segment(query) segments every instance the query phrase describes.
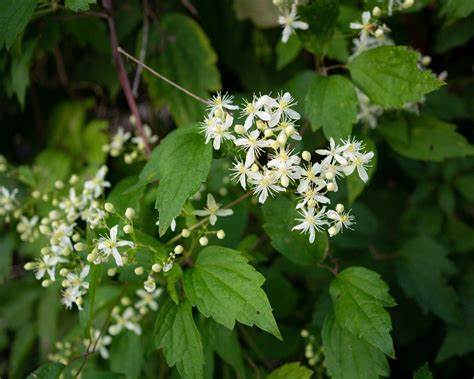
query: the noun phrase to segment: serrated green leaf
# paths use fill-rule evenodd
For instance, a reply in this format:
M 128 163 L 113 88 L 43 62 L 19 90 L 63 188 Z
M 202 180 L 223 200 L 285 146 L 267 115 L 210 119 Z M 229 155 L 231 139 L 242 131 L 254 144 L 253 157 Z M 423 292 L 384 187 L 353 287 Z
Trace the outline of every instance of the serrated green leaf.
M 280 39 L 277 44 L 276 49 L 277 61 L 276 66 L 277 70 L 280 70 L 292 62 L 298 55 L 302 49 L 302 45 L 299 39 L 296 35 L 292 35 L 286 43 L 283 43 Z
M 86 11 L 90 9 L 90 5 L 96 3 L 96 0 L 65 0 L 65 7 L 75 12 L 84 11 Z
M 291 230 L 293 226 L 297 224 L 295 220 L 298 216 L 295 206 L 289 199 L 283 196 L 281 196 L 267 200 L 263 207 L 264 223 L 263 227 L 265 231 L 269 236 L 273 247 L 290 260 L 298 264 L 309 265 L 313 265 L 321 261 L 328 247 L 328 238 L 326 234 L 321 232 L 316 234 L 316 238 L 313 244 L 310 243 L 307 236 Z
M 65 367 L 63 364 L 57 363 L 46 363 L 31 373 L 25 378 L 28 379 L 57 379 L 60 377 L 61 373 Z
M 325 363 L 330 377 L 334 379 L 378 379 L 380 376 L 385 377 L 389 376 L 390 372 L 387 359 L 382 352 L 364 340 L 357 337 L 349 331 L 339 325 L 332 311 L 326 316 L 322 330 L 322 341 L 324 349 Z
M 200 25 L 190 18 L 181 14 L 164 14 L 160 19 L 159 27 L 155 26 L 151 32 L 149 39 L 149 46 L 162 46 L 164 50 L 155 53 L 152 49 L 149 53 L 151 66 L 166 77 L 183 86 L 193 93 L 204 98 L 209 98 L 209 91 L 219 90 L 221 86 L 219 73 L 216 66 L 217 57 Z M 146 72 L 144 76 L 147 83 L 152 102 L 157 106 L 168 105 L 174 120 L 180 126 L 187 126 L 193 122 L 200 122 L 203 118 L 204 105 L 199 102 L 150 74 Z M 156 35 L 159 30 L 160 36 Z
M 364 52 L 359 55 L 349 62 L 348 67 L 352 78 L 354 82 L 374 103 L 386 108 L 401 108 L 408 102 L 414 102 L 422 100 L 424 95 L 440 87 L 443 84 L 428 70 L 423 71 L 418 66 L 419 53 L 411 50 L 403 46 L 381 46 Z
M 450 323 L 459 323 L 459 311 L 457 307 L 457 296 L 455 292 L 449 288 L 446 282 L 446 276 L 453 274 L 456 270 L 455 266 L 447 257 L 448 252 L 445 248 L 429 237 L 421 236 L 410 239 L 403 244 L 400 250 L 400 259 L 398 259 L 396 265 L 398 282 L 408 297 L 414 298 L 422 310 L 426 313 L 430 311 Z
M 392 307 L 396 305 L 395 301 L 389 294 L 387 284 L 381 279 L 379 274 L 375 272 L 362 267 L 350 267 L 339 273 L 332 281 L 330 287 L 330 293 L 333 303 L 334 313 L 338 324 L 355 336 L 362 339 L 392 358 L 395 356 L 392 340 L 390 333 L 392 329 L 392 325 L 389 313 L 383 308 L 388 307 Z
M 26 91 L 30 82 L 30 77 L 29 73 L 36 46 L 36 40 L 28 40 L 22 47 L 22 52 L 18 55 L 14 55 L 11 65 L 11 76 L 8 89 L 15 94 L 22 110 L 24 109 Z
M 202 379 L 203 375 L 203 367 L 204 361 L 203 348 L 200 335 L 193 318 L 191 305 L 187 300 L 178 305 L 174 304 L 171 300 L 167 300 L 161 307 L 158 314 L 155 326 L 155 343 L 156 347 L 163 350 L 167 362 L 170 367 L 175 366 L 182 377 L 188 379 Z
M 168 228 L 173 218 L 177 216 L 181 211 L 186 200 L 197 192 L 201 184 L 207 177 L 210 169 L 212 157 L 212 148 L 210 144 L 205 144 L 204 138 L 197 128 L 192 128 L 178 129 L 168 135 L 157 148 L 159 149 L 156 169 L 160 178 L 157 194 L 156 207 L 158 209 L 160 219 L 159 230 L 160 236 L 164 234 Z
M 247 260 L 240 252 L 227 248 L 215 246 L 210 246 L 202 249 L 193 268 L 185 273 L 184 280 L 184 288 L 187 297 L 193 305 L 197 306 L 200 312 L 207 317 L 211 316 L 219 323 L 230 329 L 234 328 L 236 321 L 249 326 L 255 325 L 281 339 L 280 332 L 273 316 L 271 306 L 265 293 L 261 287 L 265 279 Z
M 332 39 L 339 14 L 339 0 L 319 0 L 306 5 L 298 6 L 298 12 L 302 21 L 307 22 L 310 27 L 306 30 L 298 30 L 298 35 L 301 39 L 305 48 L 309 51 L 319 56 L 327 53 L 328 45 Z
M 267 377 L 267 379 L 310 379 L 313 373 L 313 371 L 303 366 L 298 362 L 294 362 L 292 363 L 288 363 L 272 371 Z
M 399 154 L 412 159 L 432 161 L 443 161 L 444 159 L 469 156 L 474 154 L 474 146 L 470 145 L 464 136 L 456 132 L 456 126 L 428 116 L 423 116 L 406 115 L 379 124 L 379 130 L 386 139 L 391 148 Z
M 428 363 L 425 363 L 425 364 L 417 369 L 413 374 L 413 379 L 433 379 L 433 376 L 429 368 L 429 367 Z
M 305 100 L 305 112 L 311 124 L 311 128 L 315 131 L 322 127 L 325 135 L 328 139 L 331 137 L 337 140 L 348 137 L 351 133 L 352 125 L 356 120 L 357 114 L 358 102 L 356 92 L 354 86 L 349 80 L 342 76 L 335 75 L 329 76 L 317 76 L 312 82 Z
M 35 0 L 2 0 L 0 3 L 0 50 L 5 46 L 7 50 L 12 46 L 16 39 L 25 29 L 35 9 L 37 1 Z

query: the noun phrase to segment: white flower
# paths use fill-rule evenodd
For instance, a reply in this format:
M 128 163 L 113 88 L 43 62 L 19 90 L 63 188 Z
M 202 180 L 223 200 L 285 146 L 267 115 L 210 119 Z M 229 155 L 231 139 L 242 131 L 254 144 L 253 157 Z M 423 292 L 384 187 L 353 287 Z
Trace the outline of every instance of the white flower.
M 255 161 L 256 157 L 258 157 L 260 152 L 263 148 L 268 147 L 269 143 L 267 140 L 259 139 L 260 133 L 258 130 L 253 130 L 246 137 L 242 137 L 235 140 L 235 145 L 244 147 L 242 148 L 247 151 L 245 163 L 245 167 L 250 167 Z
M 357 168 L 358 176 L 365 182 L 369 181 L 368 180 L 367 167 L 374 155 L 373 151 L 363 154 L 359 153 L 355 154 L 355 155 L 350 164 L 344 168 L 344 173 L 347 175 L 351 175 L 355 168 Z
M 242 112 L 242 116 L 246 118 L 244 123 L 244 127 L 246 131 L 251 127 L 255 117 L 257 117 L 264 121 L 270 121 L 271 115 L 265 111 L 261 109 L 264 105 L 267 100 L 267 96 L 263 96 L 256 98 L 254 94 L 253 101 L 245 103 Z
M 128 140 L 131 136 L 131 132 L 124 132 L 124 129 L 121 127 L 119 127 L 116 132 L 112 138 L 110 143 L 107 147 L 107 150 L 110 151 L 111 156 L 115 157 L 119 155 L 122 150 L 124 145 Z
M 300 178 L 301 176 L 301 171 L 299 165 L 300 161 L 300 157 L 296 155 L 292 155 L 292 151 L 290 150 L 280 149 L 279 153 L 273 156 L 271 160 L 268 163 L 268 167 L 274 168 L 273 172 L 275 173 L 276 177 L 280 180 L 283 187 L 287 187 L 289 183 Z
M 371 103 L 369 98 L 361 91 L 356 89 L 356 91 L 359 103 L 359 110 L 357 116 L 357 122 L 361 122 L 367 125 L 372 128 L 376 128 L 378 123 L 378 118 L 383 114 L 383 108 L 379 106 L 375 105 Z
M 316 231 L 319 231 L 323 229 L 323 226 L 329 224 L 323 218 L 325 214 L 325 206 L 319 212 L 315 214 L 315 208 L 303 209 L 299 212 L 302 217 L 296 220 L 301 222 L 292 228 L 292 230 L 300 230 L 302 234 L 309 232 L 310 235 L 309 240 L 310 243 L 313 243 L 315 239 Z
M 87 339 L 84 340 L 84 344 L 86 347 L 90 346 L 95 347 L 95 351 L 98 351 L 101 357 L 105 360 L 109 358 L 109 352 L 107 348 L 111 343 L 112 341 L 112 337 L 108 335 L 105 335 L 101 336 L 101 332 L 98 330 L 94 329 L 93 333 L 92 334 L 92 339 L 93 343 L 91 345 L 91 340 Z
M 104 210 L 100 208 L 98 201 L 92 201 L 87 209 L 82 211 L 82 219 L 89 225 L 92 230 L 99 225 L 103 225 L 107 214 Z
M 215 225 L 217 221 L 217 216 L 222 217 L 229 216 L 233 214 L 233 209 L 220 209 L 218 204 L 215 200 L 212 194 L 209 193 L 207 196 L 207 206 L 202 210 L 197 210 L 193 212 L 195 215 L 203 217 L 209 216 L 209 220 L 211 225 Z
M 17 188 L 10 192 L 7 188 L 2 186 L 1 188 L 0 186 L 0 215 L 5 214 L 12 212 L 15 208 L 16 200 L 16 195 L 18 192 Z
M 251 172 L 249 175 L 249 181 L 256 186 L 253 189 L 254 194 L 259 195 L 258 199 L 259 203 L 263 203 L 268 199 L 268 195 L 272 195 L 276 192 L 285 191 L 284 188 L 276 184 L 277 180 L 276 176 L 272 171 L 265 169 L 263 174 L 260 172 Z
M 55 281 L 55 276 L 56 266 L 60 263 L 68 262 L 65 259 L 53 254 L 49 253 L 42 256 L 35 264 L 35 276 L 37 280 L 41 280 L 45 275 L 47 273 L 52 281 Z
M 316 150 L 316 153 L 320 155 L 324 155 L 327 157 L 323 159 L 322 163 L 323 165 L 332 163 L 333 159 L 342 165 L 346 165 L 347 164 L 347 160 L 343 157 L 341 153 L 345 150 L 345 146 L 337 146 L 333 138 L 330 138 L 330 146 L 329 150 L 325 149 L 320 149 Z
M 349 160 L 353 160 L 354 159 L 356 154 L 360 153 L 360 152 L 363 148 L 363 143 L 355 138 L 348 137 L 346 140 L 342 140 L 342 143 L 345 147 L 343 154 L 344 157 Z
M 145 124 L 142 128 L 146 141 L 150 144 L 157 142 L 158 138 L 158 136 L 152 134 L 152 130 L 149 126 Z M 145 151 L 146 145 L 145 141 L 141 135 L 137 135 L 131 139 L 132 143 L 133 143 L 137 145 L 138 150 L 143 151 Z
M 85 182 L 84 187 L 84 195 L 89 198 L 91 196 L 94 198 L 98 198 L 103 192 L 105 188 L 110 187 L 110 182 L 106 181 L 105 178 L 108 170 L 107 166 L 102 166 L 98 171 L 93 179 Z
M 59 208 L 64 211 L 68 220 L 73 221 L 77 218 L 78 210 L 82 208 L 84 204 L 84 199 L 78 196 L 77 196 L 76 192 L 74 188 L 70 188 L 69 197 L 63 199 L 59 204 Z
M 109 237 L 100 237 L 97 246 L 98 250 L 105 255 L 106 259 L 111 255 L 114 257 L 117 266 L 122 266 L 123 264 L 122 258 L 118 250 L 118 247 L 127 246 L 132 247 L 134 246 L 133 242 L 124 240 L 117 240 L 118 225 L 116 225 L 110 229 Z
M 269 127 L 274 127 L 279 123 L 281 118 L 285 115 L 293 120 L 299 120 L 301 117 L 299 113 L 290 108 L 296 104 L 294 99 L 289 92 L 286 92 L 277 99 L 276 103 L 275 108 L 277 108 L 272 115 L 272 118 L 269 123 Z
M 240 161 L 236 161 L 231 169 L 233 172 L 231 176 L 233 180 L 238 180 L 243 189 L 246 189 L 246 179 L 250 172 L 249 168 L 245 166 L 245 164 Z
M 281 26 L 283 26 L 282 39 L 282 43 L 286 43 L 293 32 L 294 33 L 295 29 L 306 30 L 310 26 L 305 22 L 298 20 L 297 9 L 296 4 L 292 4 L 290 11 L 286 10 L 283 15 L 279 16 L 278 21 Z
M 299 184 L 297 188 L 297 192 L 302 193 L 306 191 L 311 183 L 315 184 L 323 188 L 326 184 L 324 180 L 320 178 L 319 174 L 320 175 L 322 170 L 322 166 L 318 163 L 315 163 L 313 166 L 310 162 L 305 168 L 300 167 L 300 175 L 301 179 Z
M 143 307 L 147 308 L 147 307 L 154 311 L 158 310 L 158 303 L 154 300 L 156 299 L 161 295 L 163 291 L 162 288 L 157 288 L 156 290 L 150 293 L 142 289 L 138 289 L 136 292 L 140 299 L 139 301 L 135 303 L 135 308 L 139 309 Z
M 228 112 L 226 114 L 224 122 L 221 118 L 215 117 L 208 118 L 205 120 L 203 129 L 205 133 L 206 139 L 206 144 L 210 142 L 211 138 L 213 141 L 213 148 L 219 151 L 222 141 L 227 140 L 233 140 L 234 136 L 231 134 L 230 129 L 233 123 L 233 118 Z
M 25 241 L 27 241 L 36 238 L 38 234 L 38 230 L 37 229 L 35 230 L 36 226 L 38 222 L 39 218 L 37 215 L 36 215 L 29 219 L 24 216 L 21 216 L 20 221 L 17 225 L 17 230 L 20 234 L 20 238 Z
M 134 332 L 135 334 L 140 335 L 142 331 L 140 326 L 137 322 L 138 318 L 133 308 L 128 306 L 121 315 L 118 310 L 111 312 L 115 320 L 117 322 L 109 327 L 109 333 L 114 336 L 119 334 L 124 328 Z
M 343 227 L 351 229 L 350 228 L 353 223 L 354 218 L 348 211 L 347 213 L 343 212 L 338 213 L 337 211 L 333 210 L 328 210 L 326 213 L 326 217 L 334 222 L 332 226 L 329 230 L 330 237 L 339 233 L 343 228 Z
M 219 91 L 216 95 L 209 100 L 209 110 L 210 110 L 212 114 L 214 114 L 218 111 L 230 110 L 234 110 L 238 109 L 238 106 L 234 105 L 233 102 L 233 96 L 232 96 L 228 94 L 221 94 Z
M 67 287 L 66 289 L 62 291 L 62 297 L 61 302 L 65 305 L 67 309 L 71 309 L 73 305 L 75 303 L 79 310 L 82 310 L 82 296 L 80 292 L 76 288 L 72 287 Z
M 65 284 L 67 284 L 67 287 L 72 287 L 76 289 L 81 292 L 84 290 L 88 290 L 89 286 L 89 283 L 85 280 L 89 274 L 90 268 L 90 266 L 86 264 L 79 274 L 72 272 L 67 273 Z
M 367 37 L 369 32 L 370 32 L 373 27 L 373 25 L 370 21 L 371 17 L 371 13 L 368 11 L 366 11 L 362 13 L 362 18 L 361 16 L 362 23 L 356 22 L 351 22 L 350 24 L 350 28 L 356 30 L 360 30 L 361 39 Z
M 319 192 L 326 187 L 326 182 L 322 180 L 318 180 L 318 185 L 314 186 L 315 185 L 309 185 L 304 191 L 300 192 L 302 196 L 299 203 L 297 204 L 296 209 L 300 209 L 306 206 L 309 208 L 314 208 L 318 204 L 326 204 L 330 203 L 330 199 L 326 197 L 323 193 Z M 312 206 L 310 206 L 312 202 L 316 203 Z

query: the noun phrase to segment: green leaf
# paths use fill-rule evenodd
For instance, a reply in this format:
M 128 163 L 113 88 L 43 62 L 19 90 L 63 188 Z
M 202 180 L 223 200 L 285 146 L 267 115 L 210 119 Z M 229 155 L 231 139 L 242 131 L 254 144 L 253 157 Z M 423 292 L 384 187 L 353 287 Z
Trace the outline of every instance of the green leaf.
M 65 367 L 63 364 L 57 363 L 46 363 L 41 366 L 26 377 L 26 379 L 58 379 L 62 372 Z
M 455 266 L 452 263 L 447 257 L 448 251 L 431 238 L 423 236 L 410 239 L 403 244 L 400 250 L 400 259 L 396 262 L 397 278 L 400 285 L 409 298 L 414 298 L 422 310 L 426 313 L 430 311 L 450 323 L 459 323 L 459 311 L 457 307 L 457 303 L 458 299 L 456 293 L 447 285 L 446 276 L 453 274 L 456 270 Z
M 299 362 L 294 362 L 292 363 L 288 363 L 276 369 L 270 373 L 267 377 L 267 379 L 310 379 L 313 373 L 313 371 L 303 366 L 301 366 Z
M 381 279 L 379 274 L 375 272 L 362 267 L 350 267 L 339 273 L 332 281 L 330 287 L 330 293 L 333 303 L 335 317 L 339 325 L 357 337 L 362 339 L 392 358 L 395 356 L 393 345 L 390 333 L 392 329 L 392 325 L 389 313 L 383 308 L 388 307 L 392 307 L 396 305 L 395 301 L 388 293 L 388 285 Z
M 417 369 L 413 374 L 413 379 L 433 379 L 433 375 L 430 370 L 429 367 L 428 363 L 425 363 L 425 364 Z
M 297 112 L 301 114 L 307 118 L 305 107 L 305 99 L 310 88 L 311 83 L 317 75 L 314 71 L 305 70 L 300 72 L 294 76 L 288 81 L 285 84 L 281 89 L 283 91 L 289 91 L 295 98 L 297 102 L 294 107 Z
M 238 20 L 244 20 L 248 19 L 252 21 L 255 25 L 262 27 L 274 27 L 278 25 L 278 8 L 273 4 L 271 0 L 234 0 L 234 8 L 236 16 Z
M 347 191 L 348 199 L 349 204 L 352 204 L 360 195 L 363 191 L 365 187 L 369 184 L 372 177 L 373 176 L 377 166 L 377 161 L 378 157 L 377 153 L 376 146 L 373 140 L 368 138 L 360 138 L 364 143 L 367 151 L 371 151 L 374 152 L 374 156 L 371 161 L 371 163 L 367 170 L 367 173 L 369 178 L 369 182 L 366 183 L 362 181 L 355 170 L 350 176 L 346 178 Z
M 156 207 L 158 209 L 160 219 L 159 230 L 160 236 L 164 234 L 168 228 L 173 218 L 177 216 L 181 211 L 186 200 L 197 192 L 202 182 L 206 179 L 209 172 L 212 158 L 212 149 L 210 144 L 205 144 L 204 138 L 196 127 L 176 130 L 168 135 L 158 147 L 159 151 L 156 169 L 160 178 L 157 194 Z
M 354 86 L 349 80 L 342 76 L 335 75 L 329 76 L 317 76 L 312 82 L 305 100 L 305 112 L 311 124 L 311 128 L 315 131 L 322 127 L 325 135 L 328 139 L 331 137 L 337 140 L 348 137 L 351 133 L 352 125 L 356 120 L 357 114 L 358 102 L 356 92 Z
M 4 233 L 0 238 L 0 283 L 3 283 L 10 276 L 10 272 L 12 267 L 13 255 L 13 251 L 17 244 L 17 238 L 15 233 L 11 232 L 9 233 Z
M 17 37 L 19 35 L 24 31 L 36 7 L 36 0 L 2 0 L 0 3 L 0 48 L 1 50 L 5 44 L 6 49 L 10 49 Z
M 436 41 L 434 49 L 436 53 L 444 53 L 450 50 L 463 45 L 470 41 L 474 36 L 474 14 L 464 19 L 459 20 L 453 24 L 449 24 L 439 30 Z
M 451 19 L 465 18 L 471 14 L 474 10 L 474 2 L 470 0 L 446 0 L 441 3 L 442 5 L 440 13 L 445 16 Z
M 118 336 L 111 346 L 110 357 L 110 367 L 112 371 L 124 374 L 127 379 L 139 378 L 141 372 L 143 361 L 143 354 L 141 341 L 139 336 L 132 332 L 126 331 Z
M 382 123 L 378 126 L 380 131 L 387 141 L 391 148 L 401 155 L 413 159 L 431 161 L 442 161 L 448 158 L 453 158 L 474 155 L 474 147 L 470 145 L 464 136 L 456 132 L 456 126 L 428 116 L 422 116 L 406 115 Z
M 107 198 L 107 202 L 113 203 L 116 213 L 120 214 L 123 218 L 127 208 L 133 208 L 137 215 L 140 211 L 140 201 L 143 196 L 143 187 L 136 188 L 131 191 L 128 190 L 137 182 L 137 176 L 131 176 L 123 179 L 114 186 Z M 110 221 L 110 225 L 124 222 L 117 216 L 111 214 Z
M 230 330 L 217 323 L 212 318 L 203 318 L 199 324 L 203 340 L 212 351 L 219 355 L 221 359 L 232 367 L 238 375 L 239 378 L 243 379 L 246 377 L 242 354 L 236 329 Z
M 280 70 L 289 64 L 294 61 L 301 51 L 302 47 L 301 43 L 299 39 L 296 35 L 292 35 L 286 43 L 284 43 L 279 39 L 276 49 L 277 61 L 276 66 L 277 70 Z
M 255 325 L 281 339 L 280 332 L 273 316 L 271 306 L 265 293 L 261 287 L 265 279 L 247 260 L 240 252 L 227 248 L 215 246 L 210 246 L 203 249 L 199 254 L 194 267 L 185 273 L 184 280 L 184 288 L 187 297 L 193 305 L 197 306 L 200 312 L 207 317 L 211 316 L 219 323 L 230 329 L 234 328 L 236 321 L 249 326 Z
M 28 323 L 23 326 L 16 334 L 11 347 L 11 353 L 9 363 L 8 377 L 14 379 L 23 378 L 23 371 L 25 368 L 25 363 L 28 357 L 33 346 L 36 335 L 35 330 L 32 324 Z
M 401 108 L 408 102 L 413 102 L 422 100 L 424 95 L 440 87 L 443 84 L 428 70 L 423 71 L 418 67 L 419 53 L 413 51 L 403 46 L 382 46 L 377 48 L 371 49 L 362 53 L 349 62 L 348 67 L 352 78 L 354 82 L 374 103 L 386 108 Z
M 54 149 L 44 149 L 36 158 L 33 170 L 38 181 L 38 190 L 52 189 L 56 180 L 65 180 L 70 173 L 72 161 L 70 156 L 60 150 Z
M 102 148 L 108 142 L 108 138 L 106 133 L 108 126 L 108 122 L 105 120 L 93 120 L 85 126 L 82 135 L 82 151 L 85 151 L 84 157 L 87 162 L 93 165 L 99 166 L 105 162 L 107 154 Z
M 473 202 L 474 202 L 474 174 L 469 174 L 471 175 L 465 175 L 460 177 L 456 179 L 455 184 L 455 185 L 457 189 L 468 201 Z
M 65 0 L 65 7 L 75 12 L 84 11 L 86 11 L 90 9 L 90 5 L 96 3 L 96 0 Z
M 273 247 L 287 258 L 297 264 L 310 265 L 314 265 L 321 261 L 328 247 L 328 236 L 324 233 L 317 233 L 316 238 L 313 244 L 309 243 L 308 236 L 291 230 L 293 226 L 297 223 L 295 220 L 298 214 L 292 201 L 282 195 L 275 198 L 267 200 L 263 206 L 263 210 L 264 222 L 263 227 L 265 231 L 269 236 Z
M 298 30 L 298 35 L 301 39 L 305 48 L 309 51 L 319 56 L 326 54 L 328 46 L 332 39 L 339 14 L 339 0 L 319 0 L 306 5 L 298 6 L 298 13 L 301 17 L 301 20 L 307 22 L 309 27 L 306 31 Z
M 187 300 L 176 306 L 170 299 L 161 306 L 157 317 L 155 329 L 155 344 L 157 348 L 162 348 L 167 362 L 170 367 L 175 366 L 182 377 L 188 379 L 202 379 L 204 359 L 201 337 L 193 319 L 191 305 Z
M 36 46 L 36 41 L 30 40 L 23 45 L 21 54 L 14 56 L 12 60 L 11 67 L 11 80 L 9 84 L 9 90 L 16 94 L 17 99 L 20 104 L 21 108 L 24 109 L 25 101 L 26 90 L 28 87 L 30 82 L 29 73 L 31 64 Z
M 358 337 L 339 325 L 333 313 L 332 312 L 326 316 L 323 326 L 322 333 L 322 341 L 324 349 L 325 361 L 325 365 L 331 378 L 336 379 L 377 379 L 381 376 L 386 377 L 390 374 L 389 366 L 386 358 L 382 352 L 364 340 Z
M 219 73 L 216 66 L 217 57 L 207 37 L 197 23 L 189 17 L 179 14 L 164 14 L 160 19 L 159 27 L 155 26 L 150 35 L 149 46 L 163 46 L 164 50 L 155 53 L 150 51 L 150 65 L 163 75 L 186 88 L 193 93 L 204 98 L 209 98 L 209 91 L 219 90 L 221 86 Z M 151 98 L 155 106 L 167 105 L 176 123 L 180 126 L 187 126 L 191 123 L 203 120 L 204 105 L 147 72 L 144 76 L 147 83 Z M 155 34 L 160 30 L 160 35 Z

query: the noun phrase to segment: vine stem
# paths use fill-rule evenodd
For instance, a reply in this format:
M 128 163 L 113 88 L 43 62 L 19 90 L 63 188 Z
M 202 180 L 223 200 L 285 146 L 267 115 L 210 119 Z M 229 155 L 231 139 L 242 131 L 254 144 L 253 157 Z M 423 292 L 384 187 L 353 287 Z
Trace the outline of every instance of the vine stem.
M 102 5 L 106 11 L 110 40 L 112 48 L 112 53 L 118 73 L 120 83 L 130 109 L 135 119 L 134 125 L 144 142 L 146 156 L 149 156 L 151 152 L 147 136 L 143 128 L 141 120 L 132 90 L 129 79 L 126 72 L 124 64 L 118 49 L 119 47 L 117 34 L 114 20 L 112 16 L 112 0 L 102 0 Z
M 223 209 L 229 209 L 240 203 L 250 196 L 253 193 L 249 191 L 244 194 L 235 200 L 224 206 Z M 191 231 L 197 228 L 206 223 L 209 219 L 209 217 L 207 217 L 189 227 L 188 230 Z M 170 245 L 176 242 L 182 238 L 181 234 L 178 234 L 167 242 L 166 241 L 166 245 Z
M 195 94 L 183 87 L 161 74 L 130 54 L 123 49 L 119 45 L 117 48 L 117 52 L 125 56 L 132 61 L 138 65 L 141 66 L 148 71 L 165 82 L 186 94 L 191 97 L 197 100 L 206 105 L 209 105 L 209 102 L 201 97 Z

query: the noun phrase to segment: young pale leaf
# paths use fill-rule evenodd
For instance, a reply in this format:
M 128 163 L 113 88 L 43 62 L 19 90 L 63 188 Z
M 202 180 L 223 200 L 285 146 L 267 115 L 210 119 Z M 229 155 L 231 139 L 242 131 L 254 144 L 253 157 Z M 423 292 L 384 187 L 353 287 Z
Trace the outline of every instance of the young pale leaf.
M 421 101 L 424 95 L 440 87 L 443 84 L 428 70 L 423 71 L 418 66 L 419 54 L 403 46 L 382 46 L 364 52 L 359 55 L 348 64 L 351 76 L 355 84 L 366 93 L 373 102 L 385 108 L 401 108 L 408 102 Z
M 155 344 L 157 348 L 162 348 L 168 365 L 175 366 L 182 377 L 188 379 L 202 379 L 204 359 L 201 337 L 194 321 L 192 314 L 192 306 L 187 300 L 177 305 L 168 299 L 161 307 L 157 317 L 155 329 Z
M 431 161 L 442 161 L 448 158 L 453 158 L 474 155 L 474 146 L 470 145 L 463 135 L 456 132 L 456 126 L 428 116 L 423 116 L 405 115 L 382 123 L 379 128 L 380 131 L 387 141 L 391 148 L 399 154 L 412 159 Z
M 201 184 L 206 178 L 209 172 L 212 158 L 212 149 L 210 144 L 206 144 L 203 137 L 197 128 L 187 128 L 176 130 L 168 135 L 158 147 L 159 151 L 158 155 L 160 159 L 156 161 L 156 169 L 160 178 L 157 194 L 156 207 L 158 209 L 160 218 L 159 231 L 160 235 L 164 234 L 168 228 L 173 218 L 177 216 L 182 209 L 185 202 L 189 197 L 197 192 Z
M 303 366 L 301 366 L 299 362 L 295 362 L 291 363 L 288 363 L 276 369 L 270 373 L 267 377 L 267 379 L 310 379 L 313 373 L 313 371 Z
M 409 240 L 404 243 L 400 251 L 400 259 L 397 260 L 396 266 L 398 282 L 408 297 L 414 298 L 418 304 L 425 313 L 430 311 L 449 323 L 459 323 L 459 310 L 457 306 L 458 299 L 456 293 L 446 284 L 446 276 L 453 274 L 456 270 L 455 266 L 447 257 L 448 252 L 445 248 L 429 237 L 421 236 Z
M 355 89 L 353 85 L 349 80 L 342 76 L 336 75 L 330 76 L 317 76 L 312 82 L 308 93 L 305 100 L 305 112 L 309 119 L 313 130 L 317 130 L 322 126 L 324 134 L 327 138 L 331 137 L 337 140 L 348 137 L 351 133 L 352 128 L 352 124 L 356 121 L 358 101 Z
M 149 38 L 149 46 L 164 46 L 163 50 L 149 52 L 151 66 L 156 67 L 157 71 L 179 84 L 184 86 L 193 93 L 204 98 L 209 96 L 209 91 L 219 90 L 221 86 L 219 73 L 216 66 L 217 57 L 207 37 L 199 25 L 194 20 L 181 14 L 165 14 L 160 19 L 159 27 L 154 26 Z M 180 126 L 187 126 L 202 119 L 204 106 L 194 99 L 148 73 L 144 73 L 152 101 L 157 106 L 168 105 L 175 122 Z
M 315 241 L 312 245 L 308 240 L 308 236 L 300 234 L 299 232 L 290 230 L 296 223 L 295 219 L 299 216 L 293 203 L 283 195 L 279 197 L 267 200 L 263 207 L 264 223 L 263 228 L 270 238 L 274 248 L 290 260 L 298 264 L 309 265 L 315 264 L 321 260 L 325 253 L 328 247 L 328 237 L 324 232 L 317 233 Z
M 322 330 L 322 341 L 324 348 L 325 362 L 329 375 L 334 379 L 377 379 L 381 376 L 386 377 L 390 375 L 389 366 L 386 358 L 382 352 L 364 340 L 356 336 L 349 331 L 339 325 L 333 313 L 329 313 L 325 319 Z
M 373 346 L 392 358 L 395 356 L 390 332 L 392 329 L 392 325 L 389 313 L 383 308 L 388 307 L 392 307 L 396 305 L 395 301 L 389 294 L 387 284 L 381 279 L 379 274 L 375 272 L 362 267 L 350 267 L 339 273 L 332 281 L 330 287 L 330 293 L 333 303 L 334 313 L 338 324 L 344 329 Z
M 26 379 L 56 379 L 60 378 L 61 373 L 65 367 L 63 364 L 58 363 L 54 363 L 50 362 L 52 363 L 47 363 L 41 366 L 26 377 Z
M 4 45 L 8 50 L 13 45 L 18 35 L 22 33 L 26 27 L 33 13 L 36 6 L 37 0 L 2 0 L 0 3 L 0 49 L 2 49 Z
M 273 316 L 271 306 L 265 293 L 261 287 L 265 279 L 247 260 L 240 252 L 219 246 L 208 246 L 201 251 L 194 267 L 185 273 L 184 280 L 184 287 L 186 295 L 192 304 L 198 307 L 199 311 L 207 317 L 212 316 L 215 320 L 231 330 L 237 321 L 249 326 L 255 325 L 281 339 L 280 332 Z
M 413 379 L 433 379 L 433 375 L 430 370 L 429 367 L 428 363 L 425 363 L 425 364 L 417 369 L 413 374 Z

